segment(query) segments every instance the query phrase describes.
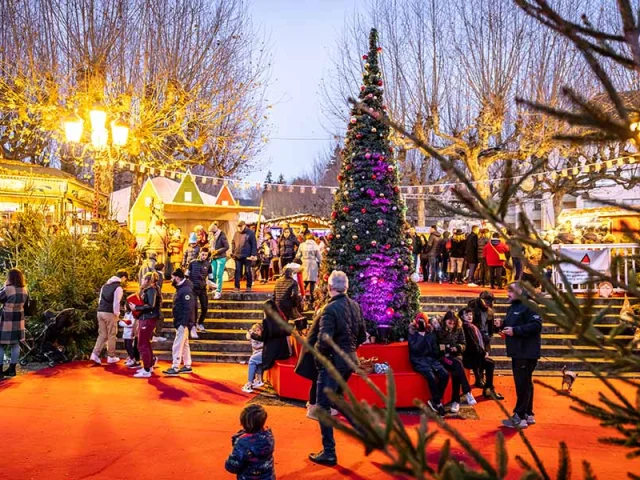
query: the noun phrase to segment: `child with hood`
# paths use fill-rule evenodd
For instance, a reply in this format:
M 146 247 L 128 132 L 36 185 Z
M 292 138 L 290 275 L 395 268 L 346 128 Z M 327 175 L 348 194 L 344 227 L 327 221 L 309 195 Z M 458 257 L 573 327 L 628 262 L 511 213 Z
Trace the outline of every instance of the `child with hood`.
M 238 480 L 276 480 L 273 455 L 275 443 L 271 430 L 264 427 L 267 417 L 267 411 L 260 405 L 252 404 L 244 408 L 240 416 L 242 429 L 232 436 L 233 451 L 225 462 L 225 469 L 229 472 L 237 475 Z

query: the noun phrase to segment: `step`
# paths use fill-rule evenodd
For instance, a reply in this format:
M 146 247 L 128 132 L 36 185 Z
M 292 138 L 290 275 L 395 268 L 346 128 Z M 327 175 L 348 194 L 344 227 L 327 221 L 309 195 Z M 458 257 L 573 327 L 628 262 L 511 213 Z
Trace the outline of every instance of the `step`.
M 561 358 L 574 352 L 581 354 L 587 354 L 596 358 L 604 357 L 604 353 L 597 347 L 586 345 L 578 345 L 571 347 L 567 345 L 543 345 L 541 347 L 541 352 L 544 357 L 551 358 Z M 492 342 L 491 347 L 491 352 L 492 358 L 495 356 L 506 356 L 506 345 L 494 345 Z M 609 346 L 611 347 L 605 347 L 606 350 L 615 351 L 615 347 Z
M 587 367 L 580 358 L 574 357 L 568 357 L 546 358 L 539 358 L 537 369 L 542 370 L 562 370 L 562 368 L 566 366 L 574 371 L 582 371 L 587 370 Z M 496 370 L 507 370 L 511 368 L 511 360 L 509 357 L 497 355 L 490 355 L 496 364 Z M 585 360 L 590 363 L 597 366 L 602 366 L 608 363 L 612 363 L 608 359 L 601 357 L 589 357 L 584 359 Z
M 251 309 L 222 309 L 212 308 L 207 311 L 206 319 L 227 318 L 242 318 L 261 319 L 265 316 L 263 310 Z M 166 321 L 172 318 L 172 310 L 163 308 L 162 311 Z
M 561 345 L 567 342 L 571 342 L 572 345 L 578 345 L 575 335 L 558 333 L 542 333 L 542 343 L 548 345 Z M 615 343 L 625 343 L 630 341 L 633 339 L 633 335 L 620 335 L 615 337 Z M 498 336 L 494 336 L 491 343 L 491 346 L 504 345 L 504 339 Z
M 197 351 L 201 352 L 205 351 L 216 352 L 230 352 L 251 353 L 251 348 L 250 343 L 246 340 L 234 340 L 200 339 L 190 339 L 189 344 L 192 351 Z M 163 350 L 171 350 L 173 341 L 173 339 L 169 339 L 165 342 L 157 342 L 153 343 L 154 350 L 162 351 Z M 118 340 L 117 345 L 122 348 L 124 345 L 122 341 Z

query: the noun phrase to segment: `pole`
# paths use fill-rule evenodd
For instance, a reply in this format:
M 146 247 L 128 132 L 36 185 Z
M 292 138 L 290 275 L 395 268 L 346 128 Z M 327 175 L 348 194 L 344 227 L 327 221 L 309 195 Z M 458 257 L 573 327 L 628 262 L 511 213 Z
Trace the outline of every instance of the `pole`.
M 258 220 L 256 226 L 256 235 L 260 235 L 260 231 L 262 214 L 263 210 L 264 198 L 262 195 L 260 203 Z

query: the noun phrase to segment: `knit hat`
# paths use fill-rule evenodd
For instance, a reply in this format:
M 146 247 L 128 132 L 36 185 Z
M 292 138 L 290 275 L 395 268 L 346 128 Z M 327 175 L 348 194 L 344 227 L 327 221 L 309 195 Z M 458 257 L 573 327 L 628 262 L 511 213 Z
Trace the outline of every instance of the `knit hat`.
M 197 243 L 198 241 L 197 236 L 195 232 L 191 232 L 190 236 L 189 237 L 189 243 Z
M 181 279 L 184 279 L 185 277 L 184 271 L 180 268 L 176 268 L 172 273 L 172 276 L 174 276 Z

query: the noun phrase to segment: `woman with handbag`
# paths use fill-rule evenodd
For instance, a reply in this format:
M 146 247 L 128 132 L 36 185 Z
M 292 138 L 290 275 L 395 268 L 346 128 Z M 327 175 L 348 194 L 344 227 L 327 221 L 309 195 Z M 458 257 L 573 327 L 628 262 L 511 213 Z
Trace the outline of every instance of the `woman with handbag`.
M 496 231 L 488 244 L 484 246 L 483 254 L 490 272 L 490 279 L 491 289 L 495 289 L 498 284 L 498 288 L 502 288 L 502 279 L 504 272 L 505 263 L 507 258 L 506 255 L 510 248 L 500 240 L 500 234 Z
M 9 270 L 4 286 L 0 291 L 0 301 L 3 305 L 2 313 L 0 319 L 0 380 L 9 377 L 16 377 L 16 366 L 19 360 L 20 348 L 20 342 L 25 340 L 25 306 L 29 301 L 29 297 L 24 276 L 20 270 L 15 268 Z M 9 368 L 5 371 L 2 370 L 4 360 L 5 346 L 10 347 L 10 363 Z

